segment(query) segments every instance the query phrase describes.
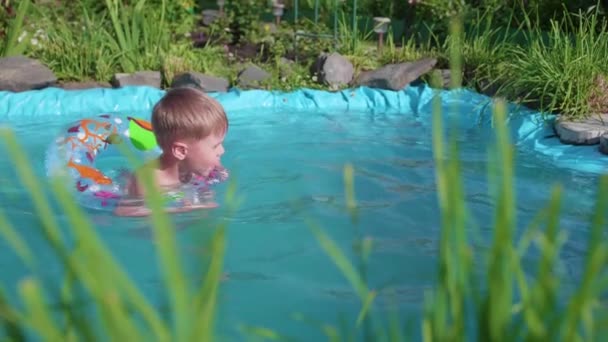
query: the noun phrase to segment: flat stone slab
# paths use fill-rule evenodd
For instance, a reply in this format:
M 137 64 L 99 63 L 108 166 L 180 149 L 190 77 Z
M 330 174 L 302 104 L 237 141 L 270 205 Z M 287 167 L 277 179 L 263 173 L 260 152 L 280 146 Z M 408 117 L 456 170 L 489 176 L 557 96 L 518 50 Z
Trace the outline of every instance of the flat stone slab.
M 598 115 L 594 115 L 587 119 L 575 121 L 569 121 L 558 119 L 555 123 L 555 131 L 561 141 L 566 144 L 583 145 L 594 145 L 600 143 L 600 137 L 608 132 L 608 114 L 602 114 Z
M 185 87 L 192 87 L 197 88 L 205 92 L 227 92 L 229 85 L 229 80 L 222 78 L 213 76 L 205 75 L 201 73 L 192 71 L 188 72 L 182 73 L 173 78 L 171 86 L 172 88 Z
M 157 88 L 161 88 L 161 73 L 157 71 L 138 71 L 132 74 L 124 73 L 119 73 L 115 74 L 110 83 L 115 87 L 136 86 L 148 86 Z
M 250 88 L 258 86 L 262 82 L 266 80 L 272 76 L 270 74 L 258 66 L 256 65 L 250 65 L 241 71 L 240 71 L 237 77 L 237 81 L 238 85 L 244 88 Z
M 0 58 L 0 91 L 8 91 L 17 92 L 41 89 L 53 85 L 57 82 L 57 78 L 50 69 L 38 61 L 24 56 L 11 56 L 13 57 Z
M 396 64 L 389 64 L 375 70 L 363 72 L 358 76 L 354 82 L 356 86 L 365 86 L 395 91 L 400 90 L 423 75 L 432 70 L 437 62 L 436 58 L 424 58 L 416 61 Z
M 70 81 L 66 82 L 62 82 L 59 87 L 65 90 L 78 90 L 98 88 L 112 88 L 111 84 L 108 82 L 86 81 Z

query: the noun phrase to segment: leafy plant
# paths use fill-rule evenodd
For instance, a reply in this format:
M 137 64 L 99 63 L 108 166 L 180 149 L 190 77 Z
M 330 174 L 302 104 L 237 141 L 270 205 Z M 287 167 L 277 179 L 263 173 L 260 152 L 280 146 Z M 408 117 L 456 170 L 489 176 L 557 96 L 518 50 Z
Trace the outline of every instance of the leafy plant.
M 234 43 L 240 43 L 256 41 L 259 34 L 262 29 L 261 20 L 260 21 L 262 15 L 269 12 L 268 2 L 265 0 L 244 0 L 240 2 L 236 2 L 232 1 L 227 3 L 225 8 L 226 14 L 230 19 L 230 23 L 229 26 L 233 34 Z

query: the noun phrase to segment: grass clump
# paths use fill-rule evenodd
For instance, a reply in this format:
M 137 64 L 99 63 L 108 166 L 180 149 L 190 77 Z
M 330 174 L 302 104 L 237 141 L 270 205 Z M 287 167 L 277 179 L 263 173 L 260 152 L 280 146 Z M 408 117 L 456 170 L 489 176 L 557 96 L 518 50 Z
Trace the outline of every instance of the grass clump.
M 586 14 L 579 11 L 578 15 L 568 15 L 559 21 L 551 20 L 550 30 L 545 33 L 538 28 L 530 27 L 525 39 L 525 44 L 512 46 L 502 63 L 503 71 L 499 76 L 503 84 L 501 93 L 511 99 L 518 99 L 524 103 L 549 113 L 560 114 L 568 118 L 577 119 L 605 111 L 608 105 L 604 96 L 606 89 L 605 80 L 608 73 L 608 67 L 603 63 L 599 63 L 608 52 L 608 33 L 605 20 L 601 20 L 598 13 Z
M 42 261 L 32 257 L 31 247 L 24 243 L 21 235 L 4 216 L 0 217 L 1 235 L 23 260 L 32 274 L 19 283 L 20 298 L 23 304 L 14 306 L 0 295 L 0 337 L 18 341 L 25 340 L 24 335 L 55 340 L 98 340 L 107 338 L 113 340 L 212 340 L 218 287 L 221 275 L 226 225 L 218 224 L 209 244 L 212 255 L 205 270 L 200 271 L 206 275 L 200 285 L 193 289 L 185 274 L 176 245 L 175 230 L 167 214 L 162 210 L 163 204 L 160 194 L 153 189 L 151 172 L 142 173 L 142 179 L 150 190 L 146 200 L 153 212 L 152 227 L 157 248 L 158 256 L 170 304 L 169 315 L 150 303 L 103 244 L 88 216 L 77 204 L 65 186 L 67 182 L 59 177 L 48 182 L 40 182 L 11 129 L 3 128 L 0 132 L 0 137 L 14 165 L 21 182 L 32 198 L 35 211 L 41 222 L 40 228 L 64 270 L 64 276 L 60 290 L 47 292 L 43 290 L 50 287 L 37 275 Z M 43 189 L 50 189 L 53 198 L 67 218 L 67 232 L 69 239 L 65 237 Z M 81 296 L 92 306 L 92 311 L 85 309 Z M 228 202 L 235 203 L 231 198 L 234 192 L 229 190 Z M 78 241 L 74 246 L 70 240 Z

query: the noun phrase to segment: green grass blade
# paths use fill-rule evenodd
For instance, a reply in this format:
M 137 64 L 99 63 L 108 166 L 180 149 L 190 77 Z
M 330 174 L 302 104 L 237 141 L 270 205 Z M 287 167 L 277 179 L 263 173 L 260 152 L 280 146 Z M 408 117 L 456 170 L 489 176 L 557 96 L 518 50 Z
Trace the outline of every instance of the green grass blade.
M 211 261 L 205 277 L 204 283 L 200 291 L 195 298 L 196 314 L 195 336 L 191 336 L 193 340 L 212 340 L 213 338 L 215 311 L 216 311 L 217 295 L 222 275 L 224 252 L 225 254 L 225 227 L 220 227 L 215 233 L 211 243 Z
M 110 321 L 111 327 L 108 331 L 112 340 L 119 341 L 141 341 L 148 340 L 144 329 L 137 328 L 134 321 L 121 299 L 120 295 L 116 292 L 105 292 L 103 306 L 108 312 L 111 319 Z
M 164 201 L 161 194 L 157 189 L 154 183 L 152 171 L 144 168 L 137 171 L 138 176 L 146 190 L 146 203 L 151 211 L 152 226 L 156 243 L 158 247 L 159 261 L 164 277 L 164 281 L 169 293 L 174 316 L 174 331 L 176 340 L 186 340 L 191 327 L 191 321 L 194 318 L 191 313 L 192 306 L 188 299 L 191 294 L 187 286 L 184 271 L 179 256 L 180 255 L 175 236 L 175 229 L 166 212 L 164 206 Z M 134 159 L 133 155 L 126 150 L 122 150 L 127 156 L 128 160 L 133 161 Z
M 496 204 L 495 233 L 491 249 L 488 274 L 489 294 L 487 306 L 489 337 L 494 340 L 501 340 L 506 338 L 507 328 L 511 321 L 511 312 L 513 289 L 513 276 L 510 268 L 513 261 L 512 236 L 515 224 L 515 217 L 513 185 L 513 154 L 506 123 L 506 105 L 501 101 L 497 101 L 495 105 L 494 118 L 496 137 L 496 152 L 499 163 L 499 179 L 498 195 Z
M 26 47 L 29 42 L 27 35 L 26 35 L 21 42 L 17 42 L 19 36 L 22 34 L 25 15 L 28 11 L 30 4 L 30 0 L 20 0 L 16 13 L 16 17 L 11 20 L 8 28 L 7 35 L 4 46 L 4 51 L 2 51 L 2 55 L 5 57 L 22 54 Z
M 346 207 L 351 216 L 351 219 L 354 224 L 356 224 L 358 216 L 358 211 L 354 187 L 354 169 L 351 164 L 347 164 L 344 168 L 344 179 L 345 193 Z
M 64 187 L 65 182 L 59 180 L 51 183 L 59 203 L 63 207 L 70 222 L 70 226 L 76 238 L 81 244 L 88 257 L 79 259 L 93 263 L 86 267 L 77 269 L 77 277 L 86 281 L 87 288 L 96 295 L 98 302 L 102 301 L 105 290 L 110 290 L 117 287 L 122 289 L 132 305 L 143 317 L 159 340 L 168 340 L 169 336 L 166 328 L 157 313 L 114 260 L 107 249 L 103 247 L 102 243 L 82 211 Z M 92 268 L 97 268 L 99 272 L 91 273 L 87 272 Z
M 356 323 L 357 326 L 360 326 L 363 321 L 368 313 L 377 294 L 375 291 L 369 291 L 363 303 L 363 305 L 358 315 Z
M 547 229 L 541 244 L 541 259 L 537 278 L 539 283 L 538 293 L 541 294 L 540 301 L 536 306 L 539 309 L 541 317 L 548 317 L 555 310 L 558 280 L 554 272 L 559 254 L 558 237 L 559 215 L 561 203 L 561 187 L 557 186 L 553 191 L 549 207 Z
M 41 189 L 43 189 L 42 184 L 37 181 L 38 177 L 33 172 L 27 157 L 17 142 L 14 133 L 5 127 L 0 130 L 0 137 L 5 143 L 8 156 L 15 166 L 16 172 L 21 182 L 32 198 L 35 211 L 37 212 L 42 223 L 43 232 L 46 238 L 63 260 L 68 259 L 62 247 L 64 246 L 59 227 L 52 211 Z
M 80 334 L 83 340 L 91 341 L 97 339 L 92 326 L 93 320 L 88 319 L 79 312 L 80 307 L 76 307 L 74 295 L 74 284 L 78 281 L 75 275 L 71 270 L 67 270 L 64 276 L 64 280 L 61 289 L 61 298 L 62 308 L 64 312 L 64 320 L 65 324 L 63 327 L 68 340 L 77 340 L 77 334 Z
M 57 325 L 53 318 L 52 314 L 48 309 L 37 281 L 33 279 L 27 279 L 22 281 L 19 287 L 19 291 L 23 300 L 24 300 L 27 312 L 27 320 L 30 326 L 37 332 L 39 336 L 52 341 L 59 341 L 63 340 L 62 333 L 57 329 Z
M 356 269 L 341 250 L 329 236 L 315 223 L 309 221 L 309 226 L 320 245 L 349 282 L 359 297 L 362 302 L 364 302 L 368 295 L 368 288 L 359 274 Z
M 341 338 L 340 333 L 336 327 L 326 323 L 322 322 L 310 317 L 308 317 L 300 313 L 293 314 L 293 319 L 307 324 L 308 325 L 316 328 L 323 332 L 327 337 L 328 341 L 333 342 L 341 342 L 340 336 Z
M 602 236 L 605 230 L 604 219 L 605 214 L 608 209 L 608 175 L 603 175 L 600 178 L 596 205 L 592 219 L 591 231 L 590 236 L 582 281 L 578 289 L 568 304 L 563 323 L 561 334 L 563 340 L 573 340 L 578 334 L 578 327 L 583 317 L 591 309 L 599 294 L 596 286 L 601 280 L 602 271 L 608 261 L 608 247 Z M 593 332 L 587 330 L 588 335 Z
M 301 341 L 297 339 L 289 336 L 283 335 L 274 330 L 264 327 L 259 326 L 255 326 L 243 325 L 239 329 L 242 333 L 246 335 L 248 341 L 256 341 L 258 337 L 261 341 L 273 341 L 290 342 Z
M 25 320 L 24 319 L 21 314 L 11 307 L 11 305 L 6 298 L 4 289 L 0 286 L 0 327 L 3 327 L 5 334 L 9 337 L 11 341 L 26 341 L 24 327 L 21 323 Z
M 147 303 L 143 296 L 128 279 L 124 273 L 117 264 L 113 262 L 107 250 L 103 248 L 90 223 L 86 220 L 82 211 L 67 192 L 61 182 L 51 182 L 51 187 L 59 203 L 63 207 L 70 222 L 70 227 L 77 241 L 85 246 L 85 250 L 95 256 L 94 261 L 89 258 L 80 258 L 76 255 L 68 256 L 66 244 L 62 241 L 58 224 L 52 211 L 42 191 L 43 186 L 33 172 L 23 148 L 19 145 L 12 131 L 8 129 L 1 129 L 0 137 L 4 140 L 7 152 L 14 164 L 21 181 L 32 196 L 36 212 L 41 216 L 44 230 L 46 237 L 64 265 L 80 279 L 87 288 L 99 299 L 102 293 L 100 285 L 108 285 L 110 281 L 123 287 L 128 297 L 146 320 L 158 338 L 162 340 L 168 340 L 167 332 L 153 308 Z M 107 272 L 90 272 L 90 269 L 101 269 Z M 93 263 L 85 268 L 86 262 Z
M 98 245 L 98 238 L 94 235 L 92 226 L 67 192 L 64 187 L 67 182 L 61 179 L 52 179 L 51 187 L 60 205 L 66 214 L 68 221 L 78 245 L 70 256 L 70 266 L 67 272 L 74 272 L 75 277 L 79 279 L 93 297 L 93 303 L 97 306 L 106 329 L 111 338 L 119 338 L 122 330 L 116 328 L 115 317 L 116 313 L 107 304 L 106 300 L 107 296 L 113 294 L 120 283 L 119 278 L 114 276 L 111 263 L 107 262 L 110 258 L 109 253 Z M 96 272 L 89 271 L 96 268 Z
M 0 236 L 2 236 L 15 252 L 27 266 L 31 269 L 35 266 L 35 260 L 31 251 L 25 242 L 17 232 L 13 226 L 9 221 L 1 208 L 0 210 Z

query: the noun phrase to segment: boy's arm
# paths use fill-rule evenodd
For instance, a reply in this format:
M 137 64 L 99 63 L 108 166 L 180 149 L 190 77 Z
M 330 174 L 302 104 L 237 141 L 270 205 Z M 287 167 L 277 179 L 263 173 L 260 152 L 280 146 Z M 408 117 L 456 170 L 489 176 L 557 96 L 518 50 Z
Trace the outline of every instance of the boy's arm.
M 151 210 L 142 205 L 136 206 L 121 205 L 120 203 L 114 210 L 114 214 L 118 216 L 135 217 L 140 217 L 147 216 L 151 214 Z M 218 207 L 216 203 L 209 203 L 207 204 L 187 205 L 187 206 L 175 208 L 169 208 L 164 211 L 170 213 L 179 213 L 203 209 L 210 209 Z
M 113 213 L 118 216 L 146 216 L 150 214 L 150 210 L 145 207 L 143 199 L 143 192 L 134 174 L 131 174 L 129 178 L 125 187 L 126 189 L 126 195 L 127 199 L 123 199 L 119 200 L 118 204 Z
M 118 216 L 135 217 L 141 217 L 150 215 L 151 212 L 147 207 L 143 206 L 133 206 L 123 205 L 122 203 L 118 203 L 120 204 L 115 208 L 114 213 L 114 214 Z

